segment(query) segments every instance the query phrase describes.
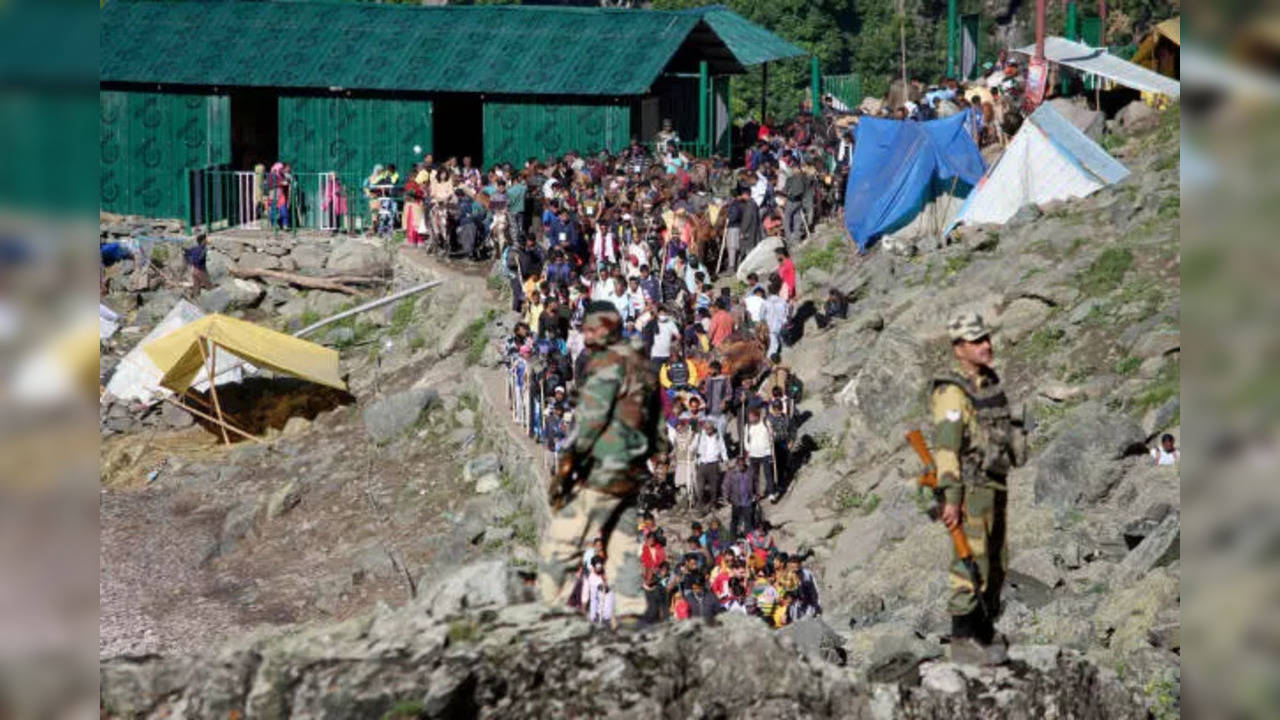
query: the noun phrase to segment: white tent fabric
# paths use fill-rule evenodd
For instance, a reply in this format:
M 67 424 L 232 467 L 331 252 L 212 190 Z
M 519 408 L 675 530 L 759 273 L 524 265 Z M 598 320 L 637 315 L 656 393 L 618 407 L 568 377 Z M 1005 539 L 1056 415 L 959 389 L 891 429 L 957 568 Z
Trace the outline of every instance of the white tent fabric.
M 1129 171 L 1056 111 L 1051 104 L 1045 103 L 1033 112 L 1003 154 L 990 168 L 967 199 L 956 218 L 946 229 L 944 236 L 958 224 L 1004 223 L 1023 206 L 1030 203 L 1041 204 L 1053 201 L 1084 197 L 1107 185 L 1116 183 L 1128 176 Z
M 1057 36 L 1045 38 L 1045 56 L 1047 60 L 1110 79 L 1122 85 L 1142 91 L 1158 93 L 1177 99 L 1180 94 L 1180 85 L 1178 81 L 1111 54 L 1104 48 L 1095 48 Z M 1013 51 L 1034 57 L 1035 48 L 1034 44 Z
M 186 300 L 179 300 L 160 323 L 122 358 L 107 386 L 107 394 L 121 400 L 152 404 L 173 393 L 159 385 L 163 374 L 142 348 L 152 341 L 160 338 L 203 317 L 205 313 Z M 241 381 L 246 376 L 257 372 L 257 368 L 224 349 L 217 354 L 215 372 L 218 385 Z M 200 391 L 206 391 L 209 386 L 207 372 L 202 369 L 192 387 Z

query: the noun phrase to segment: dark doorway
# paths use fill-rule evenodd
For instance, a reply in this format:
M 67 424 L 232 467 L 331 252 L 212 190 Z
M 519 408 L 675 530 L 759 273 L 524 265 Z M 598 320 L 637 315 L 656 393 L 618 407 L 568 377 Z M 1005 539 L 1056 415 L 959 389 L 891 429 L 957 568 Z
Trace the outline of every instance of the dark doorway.
M 432 152 L 437 162 L 442 162 L 452 156 L 456 156 L 460 165 L 463 156 L 470 156 L 474 166 L 481 167 L 483 162 L 483 125 L 482 102 L 477 95 L 458 95 L 434 99 L 432 112 L 433 138 Z
M 232 92 L 230 100 L 232 133 L 232 147 L 231 152 L 232 170 L 251 170 L 259 163 L 268 168 L 278 159 L 278 100 L 272 92 L 248 90 Z

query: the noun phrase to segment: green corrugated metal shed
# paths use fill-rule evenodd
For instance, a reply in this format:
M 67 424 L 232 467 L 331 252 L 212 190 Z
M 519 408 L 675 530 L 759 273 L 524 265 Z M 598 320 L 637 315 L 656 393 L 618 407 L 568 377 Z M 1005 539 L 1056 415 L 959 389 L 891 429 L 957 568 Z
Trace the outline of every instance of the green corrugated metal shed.
M 484 106 L 484 163 L 508 162 L 519 168 L 528 157 L 535 157 L 540 160 L 572 150 L 582 153 L 593 153 L 601 150 L 618 151 L 628 145 L 630 132 L 630 108 L 624 105 L 609 105 L 513 103 L 486 102 Z
M 338 98 L 332 97 L 282 97 L 279 101 L 279 153 L 297 172 L 333 172 L 366 176 L 375 163 L 395 163 L 403 173 L 422 157 L 413 153 L 414 145 L 420 146 L 424 153 L 432 151 L 432 107 L 429 101 Z
M 728 47 L 740 64 L 747 66 L 806 55 L 807 52 L 723 6 L 710 6 L 683 11 L 687 14 L 694 15 L 702 18 Z
M 228 98 L 224 96 L 185 95 L 102 91 L 99 96 L 100 112 L 100 202 L 103 210 L 152 217 L 185 218 L 185 169 L 230 161 L 230 122 Z
M 677 11 L 521 6 L 455 6 L 431 7 L 329 2 L 165 2 L 115 0 L 101 10 L 100 81 L 111 83 L 155 83 L 200 86 L 229 86 L 513 94 L 626 96 L 644 94 L 696 28 L 709 26 L 714 33 L 703 39 L 732 52 L 719 59 L 719 72 L 741 72 L 743 66 L 804 54 L 800 49 L 722 7 Z

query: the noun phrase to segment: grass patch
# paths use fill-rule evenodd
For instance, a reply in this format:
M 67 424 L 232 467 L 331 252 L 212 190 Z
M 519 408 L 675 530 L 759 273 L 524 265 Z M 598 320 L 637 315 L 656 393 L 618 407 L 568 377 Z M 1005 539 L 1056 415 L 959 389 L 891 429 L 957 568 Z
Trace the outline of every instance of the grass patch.
M 503 527 L 511 527 L 514 531 L 512 541 L 517 544 L 533 548 L 538 547 L 538 532 L 537 525 L 531 512 L 527 509 L 521 509 L 506 516 L 498 522 Z M 509 492 L 515 492 L 514 480 L 512 480 Z
M 1158 207 L 1157 216 L 1160 219 L 1172 219 L 1180 216 L 1180 197 L 1176 195 L 1165 196 Z
M 322 319 L 320 315 L 316 310 L 308 309 L 303 311 L 299 318 L 300 327 L 307 327 L 317 322 Z
M 1134 406 L 1141 412 L 1157 407 L 1180 393 L 1180 362 L 1174 361 L 1166 363 L 1157 376 L 1145 390 L 1134 399 Z
M 488 342 L 488 328 L 494 321 L 497 313 L 492 309 L 487 309 L 484 314 L 471 322 L 464 331 L 464 342 L 467 349 L 467 359 L 470 364 L 477 364 L 482 358 Z
M 408 346 L 410 350 L 415 352 L 422 349 L 426 346 L 426 339 L 420 335 L 414 335 L 409 341 Z
M 968 252 L 964 252 L 947 258 L 944 269 L 946 276 L 952 276 L 962 271 L 972 263 L 972 253 Z
M 505 298 L 510 294 L 510 286 L 505 276 L 492 274 L 486 277 L 486 287 L 490 292 Z
M 800 272 L 815 268 L 830 272 L 834 268 L 844 246 L 844 241 L 838 237 L 827 242 L 824 246 L 819 248 L 815 247 L 806 248 L 801 254 L 796 264 L 797 268 Z
M 425 706 L 422 702 L 414 700 L 403 700 L 398 702 L 382 716 L 382 720 L 415 720 L 428 717 Z
M 403 333 L 413 321 L 416 313 L 416 303 L 414 299 L 410 298 L 406 298 L 396 305 L 392 313 L 390 330 L 393 335 L 399 335 Z
M 458 620 L 450 623 L 447 635 L 450 643 L 473 642 L 477 641 L 480 637 L 480 628 L 474 621 L 468 620 Z
M 1131 356 L 1122 359 L 1115 364 L 1115 373 L 1122 376 L 1127 376 L 1133 374 L 1140 366 L 1142 361 L 1140 358 Z
M 1042 328 L 1037 330 L 1028 338 L 1019 345 L 1021 355 L 1028 361 L 1042 360 L 1052 354 L 1058 347 L 1065 334 L 1064 330 L 1060 328 Z
M 880 496 L 875 493 L 861 494 L 847 487 L 841 489 L 836 496 L 836 506 L 840 511 L 859 510 L 865 515 L 869 514 L 877 508 L 881 501 Z
M 1123 147 L 1127 144 L 1128 140 L 1122 136 L 1112 133 L 1104 133 L 1101 139 L 1101 145 L 1109 154 Z
M 1166 673 L 1159 677 L 1153 678 L 1145 685 L 1144 690 L 1150 705 L 1149 709 L 1151 716 L 1157 720 L 1175 720 L 1180 717 L 1180 683 Z
M 1078 276 L 1079 287 L 1086 296 L 1096 296 L 1108 293 L 1117 287 L 1133 263 L 1133 252 L 1127 248 L 1117 247 L 1109 247 L 1102 252 L 1085 271 Z
M 152 262 L 159 266 L 164 267 L 168 262 L 170 258 L 169 247 L 162 244 L 156 244 L 151 250 L 149 257 Z

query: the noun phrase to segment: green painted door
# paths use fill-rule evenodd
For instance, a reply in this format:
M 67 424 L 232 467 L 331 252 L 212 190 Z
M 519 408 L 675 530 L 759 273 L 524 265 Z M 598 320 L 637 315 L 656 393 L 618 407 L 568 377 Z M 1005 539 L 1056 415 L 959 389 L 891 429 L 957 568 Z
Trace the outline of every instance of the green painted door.
M 228 97 L 106 91 L 100 93 L 100 206 L 106 211 L 160 218 L 185 218 L 187 186 L 186 170 L 230 162 L 230 122 Z
M 531 103 L 496 103 L 486 102 L 484 106 L 484 166 L 507 162 L 518 168 L 531 156 L 541 161 L 572 151 L 586 154 L 605 150 L 616 152 L 626 147 L 630 138 L 630 108 L 625 105 L 550 105 Z

